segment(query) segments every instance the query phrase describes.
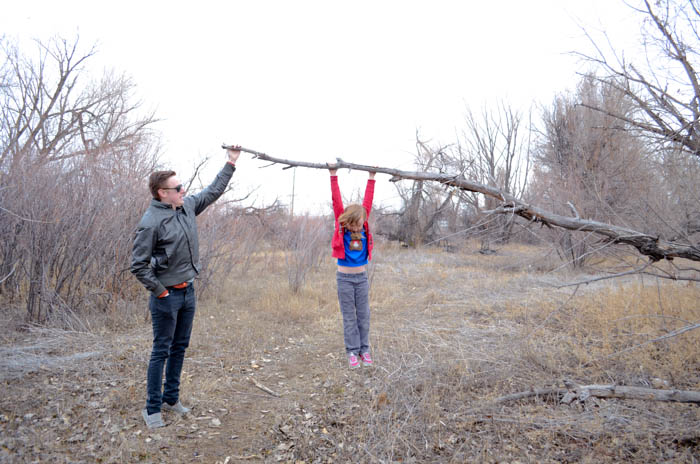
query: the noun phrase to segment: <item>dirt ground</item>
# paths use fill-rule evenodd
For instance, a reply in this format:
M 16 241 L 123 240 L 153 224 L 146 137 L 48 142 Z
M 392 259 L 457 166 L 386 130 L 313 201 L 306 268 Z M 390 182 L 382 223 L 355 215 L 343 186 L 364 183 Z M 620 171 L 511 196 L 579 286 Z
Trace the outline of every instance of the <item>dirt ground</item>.
M 128 328 L 73 331 L 43 328 L 5 331 L 0 346 L 0 461 L 11 463 L 52 462 L 89 463 L 135 462 L 212 463 L 257 462 L 693 462 L 700 460 L 700 413 L 697 405 L 614 400 L 569 406 L 559 404 L 557 398 L 543 397 L 509 403 L 493 403 L 495 397 L 524 390 L 559 385 L 567 377 L 581 382 L 643 384 L 659 378 L 676 389 L 700 389 L 698 338 L 695 334 L 668 346 L 691 345 L 677 372 L 633 365 L 633 357 L 590 364 L 591 352 L 583 353 L 582 346 L 604 349 L 594 333 L 581 343 L 558 324 L 572 324 L 576 314 L 571 288 L 556 289 L 553 284 L 574 279 L 564 271 L 531 268 L 530 250 L 502 250 L 499 256 L 486 258 L 479 255 L 386 248 L 372 267 L 372 344 L 376 367 L 348 370 L 344 352 L 332 263 L 324 263 L 298 295 L 288 291 L 283 268 L 268 267 L 228 278 L 219 291 L 200 302 L 182 376 L 181 399 L 193 412 L 183 417 L 164 411 L 165 428 L 148 431 L 140 415 L 145 401 L 145 373 L 150 351 L 150 324 L 144 311 L 126 314 Z M 604 282 L 580 291 L 597 294 L 618 284 Z

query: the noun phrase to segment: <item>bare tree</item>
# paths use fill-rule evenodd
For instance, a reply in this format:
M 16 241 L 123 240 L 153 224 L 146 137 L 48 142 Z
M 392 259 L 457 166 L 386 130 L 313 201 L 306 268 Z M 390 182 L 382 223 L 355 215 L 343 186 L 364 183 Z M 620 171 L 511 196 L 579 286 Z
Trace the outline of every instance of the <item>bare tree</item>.
M 127 77 L 108 72 L 98 81 L 87 81 L 85 64 L 95 53 L 94 48 L 81 53 L 78 40 L 53 39 L 46 44 L 37 41 L 38 55 L 36 60 L 21 54 L 16 45 L 4 43 L 2 49 L 6 58 L 2 74 L 4 80 L 2 88 L 3 118 L 0 127 L 0 166 L 6 174 L 28 165 L 42 165 L 88 156 L 94 159 L 113 150 L 132 147 L 135 135 L 145 136 L 146 130 L 155 120 L 152 114 L 137 115 L 141 104 L 133 98 L 134 85 Z
M 657 164 L 655 171 L 662 186 L 661 192 L 652 191 L 643 196 L 645 216 L 648 226 L 662 237 L 668 237 L 691 246 L 697 246 L 700 214 L 700 95 L 698 68 L 700 64 L 700 3 L 696 0 L 661 0 L 653 2 L 642 0 L 630 5 L 631 9 L 641 17 L 641 59 L 629 60 L 630 54 L 616 47 L 605 34 L 601 36 L 585 30 L 594 48 L 594 53 L 576 53 L 596 68 L 597 78 L 603 85 L 612 87 L 631 101 L 631 108 L 608 108 L 592 103 L 586 103 L 590 108 L 617 120 L 616 130 L 639 135 L 646 143 Z
M 592 74 L 583 77 L 574 95 L 558 95 L 550 108 L 543 110 L 543 132 L 536 151 L 534 176 L 529 193 L 530 200 L 549 207 L 552 211 L 562 214 L 573 212 L 584 217 L 646 230 L 647 220 L 640 198 L 661 194 L 662 190 L 647 148 L 637 136 L 625 130 L 621 122 L 608 113 L 627 114 L 633 110 L 633 104 L 627 96 L 614 87 L 600 82 Z M 572 231 L 560 231 L 556 241 L 560 255 L 576 266 L 583 265 L 586 257 L 590 256 L 590 246 L 597 238 L 589 236 L 575 237 Z M 590 108 L 595 107 L 607 109 L 605 113 Z
M 128 293 L 124 271 L 128 266 L 128 252 L 131 239 L 129 228 L 136 222 L 148 199 L 144 179 L 154 168 L 159 147 L 151 127 L 155 120 L 152 114 L 142 111 L 139 102 L 134 99 L 134 85 L 127 77 L 107 73 L 98 81 L 88 79 L 87 64 L 96 50 L 81 51 L 78 40 L 54 39 L 46 43 L 37 42 L 37 55 L 23 54 L 16 45 L 2 41 L 3 60 L 0 90 L 3 118 L 0 124 L 0 233 L 4 238 L 0 247 L 0 276 L 10 276 L 0 284 L 0 291 L 11 299 L 24 298 L 29 319 L 36 321 L 43 320 L 56 310 L 75 311 L 89 307 L 106 309 L 113 297 Z
M 484 109 L 479 117 L 469 110 L 466 117 L 466 128 L 459 143 L 455 146 L 432 146 L 417 135 L 415 165 L 418 170 L 445 173 L 458 173 L 476 182 L 493 187 L 520 198 L 525 191 L 530 170 L 530 127 L 523 128 L 522 114 L 502 102 L 495 111 Z M 408 185 L 395 183 L 403 204 L 397 225 L 397 230 L 390 236 L 411 246 L 435 242 L 443 234 L 460 225 L 471 225 L 480 221 L 499 203 L 499 199 L 485 198 L 470 192 L 416 180 Z M 473 229 L 482 237 L 482 251 L 489 251 L 490 241 L 505 242 L 510 239 L 513 224 L 512 217 L 500 216 L 493 220 L 483 222 L 490 224 Z M 447 231 L 439 225 L 449 223 Z
M 414 247 L 433 239 L 437 232 L 436 223 L 451 205 L 452 197 L 452 192 L 443 188 L 439 188 L 421 180 L 417 180 L 408 184 L 395 183 L 397 191 L 402 201 L 402 210 L 397 214 L 398 218 L 395 229 L 389 234 L 390 238 L 398 240 L 409 246 Z M 441 169 L 446 156 L 445 147 L 432 147 L 428 142 L 421 140 L 417 133 L 415 163 L 418 169 L 425 170 Z
M 678 148 L 696 157 L 700 157 L 700 81 L 698 73 L 698 61 L 700 50 L 700 3 L 696 0 L 661 0 L 653 2 L 643 0 L 638 7 L 631 8 L 643 16 L 642 39 L 646 61 L 642 63 L 631 62 L 605 38 L 597 38 L 586 32 L 595 48 L 595 54 L 576 53 L 606 73 L 599 78 L 629 97 L 636 104 L 636 111 L 630 114 L 612 111 L 592 104 L 593 109 L 606 113 L 626 123 L 629 129 L 637 131 L 657 142 L 659 147 Z
M 517 198 L 522 198 L 527 185 L 530 172 L 530 152 L 531 132 L 530 127 L 523 127 L 523 115 L 502 101 L 492 110 L 484 108 L 478 116 L 469 109 L 466 116 L 466 126 L 459 144 L 452 154 L 451 171 L 463 173 L 476 182 L 496 188 Z M 482 251 L 488 251 L 491 240 L 498 242 L 507 242 L 511 238 L 513 221 L 507 216 L 500 216 L 497 220 L 484 227 L 482 235 Z M 483 219 L 483 210 L 490 211 L 497 207 L 499 199 L 480 196 L 464 192 L 461 196 L 461 200 L 466 201 L 477 214 L 477 220 Z

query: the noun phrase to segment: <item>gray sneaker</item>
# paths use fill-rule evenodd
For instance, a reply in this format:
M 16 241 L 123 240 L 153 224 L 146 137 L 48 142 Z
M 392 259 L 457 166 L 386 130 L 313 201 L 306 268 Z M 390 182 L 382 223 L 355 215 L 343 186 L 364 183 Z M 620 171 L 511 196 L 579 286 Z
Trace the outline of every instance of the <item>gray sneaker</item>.
M 147 409 L 143 409 L 142 414 L 148 428 L 153 429 L 162 427 L 166 426 L 162 419 L 162 416 L 160 412 L 148 415 Z
M 182 415 L 189 413 L 191 409 L 183 406 L 179 400 L 175 405 L 171 405 L 166 402 L 162 403 L 161 409 L 167 411 L 171 411 L 179 414 Z

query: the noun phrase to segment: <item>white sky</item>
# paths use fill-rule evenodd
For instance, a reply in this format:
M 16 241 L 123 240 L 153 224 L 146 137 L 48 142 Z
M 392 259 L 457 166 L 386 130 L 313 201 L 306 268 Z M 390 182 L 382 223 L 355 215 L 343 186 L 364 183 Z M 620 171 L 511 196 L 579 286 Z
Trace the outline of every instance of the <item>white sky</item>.
M 156 109 L 165 149 L 163 160 L 186 179 L 195 160 L 207 154 L 225 160 L 221 143 L 239 144 L 274 156 L 316 162 L 333 161 L 336 156 L 359 163 L 412 169 L 416 130 L 426 139 L 445 144 L 454 142 L 468 106 L 476 110 L 502 99 L 524 109 L 533 103 L 548 104 L 556 94 L 576 87 L 576 72 L 587 68 L 566 52 L 591 50 L 577 24 L 605 29 L 618 44 L 635 37 L 639 21 L 620 0 L 432 1 L 227 1 L 45 1 L 5 2 L 0 15 L 0 33 L 12 38 L 45 38 L 57 34 L 70 39 L 79 33 L 82 46 L 99 45 L 94 69 L 109 67 L 132 76 L 147 107 Z M 258 206 L 277 197 L 289 203 L 292 186 L 292 171 L 275 166 L 259 170 L 264 164 L 243 154 L 235 176 L 242 190 L 259 185 Z M 327 212 L 329 201 L 327 172 L 297 168 L 295 211 Z M 380 174 L 374 204 L 395 203 L 396 189 Z M 347 195 L 364 185 L 367 174 L 340 172 L 343 191 Z M 220 166 L 216 162 L 204 178 L 212 177 Z

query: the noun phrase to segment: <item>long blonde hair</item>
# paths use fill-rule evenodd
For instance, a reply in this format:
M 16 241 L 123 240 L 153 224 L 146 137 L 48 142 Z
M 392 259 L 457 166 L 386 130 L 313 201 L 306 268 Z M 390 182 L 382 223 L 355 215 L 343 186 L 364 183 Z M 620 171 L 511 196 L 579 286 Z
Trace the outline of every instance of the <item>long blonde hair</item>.
M 356 204 L 351 204 L 346 207 L 343 213 L 339 216 L 338 220 L 341 226 L 345 227 L 348 225 L 362 225 L 366 222 L 367 216 L 366 211 L 362 205 Z

